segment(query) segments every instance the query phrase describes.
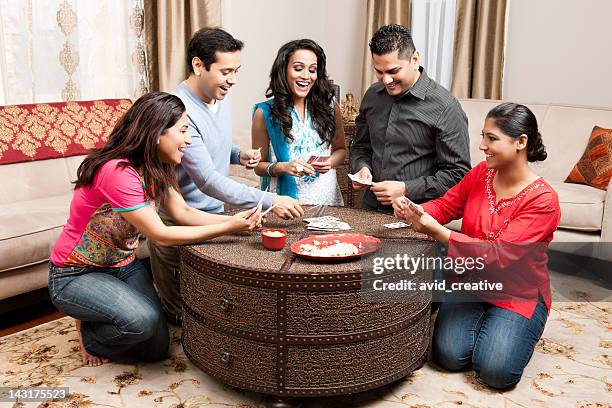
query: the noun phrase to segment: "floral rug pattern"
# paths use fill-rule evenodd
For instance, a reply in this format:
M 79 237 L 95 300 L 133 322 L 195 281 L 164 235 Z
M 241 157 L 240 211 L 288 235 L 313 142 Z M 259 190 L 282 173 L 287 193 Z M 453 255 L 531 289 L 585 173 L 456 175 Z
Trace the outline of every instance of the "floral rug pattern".
M 418 408 L 459 406 L 472 407 L 580 407 L 589 408 L 612 407 L 612 326 L 611 317 L 612 303 L 567 302 L 554 304 L 544 333 L 520 383 L 512 390 L 504 392 L 495 391 L 481 384 L 472 371 L 455 373 L 445 372 L 430 363 L 398 382 L 380 389 L 345 397 L 304 399 L 303 408 L 326 407 L 409 407 Z M 180 342 L 180 329 L 172 326 L 172 341 L 169 359 L 162 362 L 129 364 L 107 363 L 100 367 L 81 367 L 79 347 L 73 319 L 63 318 L 58 320 L 0 339 L 0 387 L 32 387 L 37 386 L 68 387 L 70 391 L 69 399 L 63 401 L 0 403 L 1 407 L 79 408 L 108 407 L 126 408 L 141 407 L 167 407 L 174 408 L 215 407 L 258 408 L 267 406 L 265 396 L 226 386 L 200 371 L 184 355 Z

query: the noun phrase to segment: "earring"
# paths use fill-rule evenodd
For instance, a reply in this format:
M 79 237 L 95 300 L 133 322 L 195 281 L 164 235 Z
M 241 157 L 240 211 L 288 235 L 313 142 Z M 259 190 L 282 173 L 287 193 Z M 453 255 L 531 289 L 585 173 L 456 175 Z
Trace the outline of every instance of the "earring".
M 198 77 L 202 74 L 198 71 L 196 74 L 197 77 L 198 75 Z

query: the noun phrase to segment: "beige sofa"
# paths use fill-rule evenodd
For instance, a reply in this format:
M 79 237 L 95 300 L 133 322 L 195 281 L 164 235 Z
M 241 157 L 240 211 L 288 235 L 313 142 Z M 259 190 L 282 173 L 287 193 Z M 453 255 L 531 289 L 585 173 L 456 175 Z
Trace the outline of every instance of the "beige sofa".
M 0 197 L 0 300 L 47 287 L 48 261 L 50 252 L 68 217 L 76 172 L 88 149 L 103 144 L 116 121 L 131 105 L 130 100 L 106 100 L 85 102 L 41 104 L 0 107 L 0 183 L 2 190 Z M 146 252 L 139 252 L 139 256 L 146 256 Z
M 87 147 L 103 144 L 117 119 L 132 103 L 127 100 L 108 100 L 90 102 L 42 104 L 0 107 L 0 183 L 2 190 L 0 197 L 0 301 L 47 286 L 48 262 L 51 250 L 67 219 L 77 170 L 85 155 L 70 156 L 68 151 L 76 147 L 85 153 Z M 252 185 L 258 185 L 258 178 L 252 172 L 240 166 L 231 166 L 231 174 L 237 181 Z M 56 144 L 59 138 L 47 138 L 57 126 L 60 130 L 65 143 L 61 145 Z M 136 252 L 139 258 L 148 257 L 147 246 L 143 241 Z M 17 155 L 20 162 L 5 164 L 9 154 Z M 243 148 L 250 148 L 250 137 L 244 141 Z M 34 133 L 37 126 L 46 131 L 42 134 Z M 28 146 L 23 140 L 28 138 L 34 145 Z M 42 159 L 49 155 L 61 157 Z M 24 133 L 32 133 L 22 139 Z M 64 152 L 55 152 L 56 147 Z
M 612 128 L 612 109 L 550 104 L 528 104 L 527 105 L 536 115 L 548 156 L 545 161 L 533 164 L 534 171 L 546 179 L 555 189 L 559 196 L 562 214 L 559 228 L 555 235 L 552 249 L 605 260 L 612 261 L 612 251 L 606 251 L 607 243 L 612 242 L 612 187 L 605 191 L 584 185 L 565 183 L 564 181 L 572 168 L 577 163 L 584 151 L 594 125 L 606 128 Z M 469 125 L 471 159 L 473 166 L 484 159 L 478 148 L 481 138 L 481 131 L 487 112 L 501 102 L 489 100 L 466 99 L 459 101 L 468 117 Z M 458 228 L 459 223 L 453 223 L 451 227 Z
M 75 178 L 77 168 L 84 156 L 50 159 L 30 162 L 0 165 L 0 179 L 6 193 L 0 196 L 0 300 L 47 286 L 47 263 L 51 249 L 68 217 L 70 200 L 72 195 L 71 181 Z

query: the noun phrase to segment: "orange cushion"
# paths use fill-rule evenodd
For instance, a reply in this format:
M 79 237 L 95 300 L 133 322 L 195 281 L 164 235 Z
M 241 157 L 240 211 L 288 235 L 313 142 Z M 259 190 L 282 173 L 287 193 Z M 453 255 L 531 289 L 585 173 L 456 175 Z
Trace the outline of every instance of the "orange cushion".
M 594 126 L 588 143 L 586 149 L 581 158 L 571 171 L 565 182 L 571 183 L 584 184 L 600 189 L 606 190 L 612 176 L 612 129 L 607 129 Z

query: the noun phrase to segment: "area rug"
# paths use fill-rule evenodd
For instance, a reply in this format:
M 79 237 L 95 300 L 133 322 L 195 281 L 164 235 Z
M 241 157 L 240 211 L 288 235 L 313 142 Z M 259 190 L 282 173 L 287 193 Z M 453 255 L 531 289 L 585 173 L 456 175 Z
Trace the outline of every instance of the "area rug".
M 481 384 L 472 371 L 455 373 L 444 372 L 431 363 L 394 384 L 376 390 L 344 397 L 304 399 L 303 408 L 326 407 L 413 407 L 417 408 L 461 406 L 472 407 L 609 407 L 612 400 L 612 325 L 610 320 L 611 302 L 555 303 L 543 336 L 518 386 L 512 390 L 504 392 L 495 391 Z M 202 372 L 185 357 L 180 342 L 180 328 L 171 327 L 172 341 L 169 359 L 153 364 L 129 364 L 107 363 L 100 367 L 81 367 L 78 342 L 73 319 L 63 318 L 58 320 L 0 339 L 0 387 L 69 387 L 69 399 L 62 401 L 0 403 L 1 407 L 47 407 L 51 408 L 106 407 L 164 407 L 179 408 L 202 407 L 266 407 L 266 398 L 259 394 L 239 390 L 221 383 Z

